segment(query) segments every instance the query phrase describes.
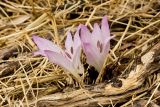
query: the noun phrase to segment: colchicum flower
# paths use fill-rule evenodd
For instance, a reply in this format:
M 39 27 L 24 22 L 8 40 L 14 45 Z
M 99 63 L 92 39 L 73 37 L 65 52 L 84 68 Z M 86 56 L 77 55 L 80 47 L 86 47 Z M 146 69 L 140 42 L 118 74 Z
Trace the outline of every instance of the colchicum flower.
M 79 36 L 79 31 L 80 27 L 79 26 L 74 36 L 74 39 L 72 39 L 72 36 L 70 32 L 67 33 L 67 37 L 65 43 L 65 50 L 61 49 L 59 46 L 48 40 L 41 38 L 37 36 L 33 36 L 33 41 L 35 42 L 39 49 L 38 51 L 33 54 L 37 55 L 41 55 L 47 57 L 51 62 L 56 64 L 62 67 L 68 71 L 79 81 L 81 81 L 81 77 L 78 75 L 81 74 L 85 71 L 84 70 L 83 66 L 80 61 L 81 47 L 81 42 Z
M 87 63 L 95 67 L 98 71 L 99 72 L 100 72 L 102 68 L 105 61 L 106 56 L 109 51 L 110 47 L 110 38 L 111 40 L 110 34 L 109 27 L 106 15 L 104 18 L 103 16 L 102 22 L 100 27 L 96 22 L 94 25 L 92 33 L 91 33 L 85 25 L 81 25 L 80 40 L 81 38 L 82 47 L 87 59 Z

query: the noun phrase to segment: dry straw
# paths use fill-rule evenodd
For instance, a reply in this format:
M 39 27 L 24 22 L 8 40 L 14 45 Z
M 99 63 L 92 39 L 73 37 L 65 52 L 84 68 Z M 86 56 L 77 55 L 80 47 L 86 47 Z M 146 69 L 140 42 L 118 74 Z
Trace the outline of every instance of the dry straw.
M 158 90 L 159 86 L 160 56 L 160 43 L 159 45 L 160 37 L 160 1 L 158 0 L 80 0 L 15 0 L 14 1 L 2 0 L 0 2 L 0 106 L 8 107 L 19 106 L 45 106 L 49 107 L 54 106 L 58 107 L 85 106 L 100 106 L 102 107 L 106 105 L 114 106 L 131 107 L 137 104 L 148 107 L 148 105 L 155 106 L 159 104 L 160 98 L 159 100 L 160 91 Z M 96 79 L 89 77 L 86 71 L 84 83 L 87 84 L 81 89 L 72 77 L 67 74 L 59 66 L 51 64 L 47 59 L 41 56 L 34 57 L 31 53 L 37 49 L 31 38 L 33 34 L 35 34 L 50 40 L 64 47 L 64 41 L 66 34 L 69 28 L 72 32 L 75 32 L 75 27 L 82 23 L 87 25 L 91 29 L 94 22 L 99 22 L 104 15 L 108 16 L 111 33 L 114 38 L 111 42 L 111 48 L 110 53 L 107 57 L 104 66 L 105 69 L 99 75 L 96 84 L 95 83 Z M 82 59 L 85 65 L 85 56 L 82 55 Z M 146 54 L 151 51 L 154 54 Z M 93 70 L 90 66 L 88 69 Z M 145 59 L 149 57 L 151 60 Z M 145 55 L 152 55 L 146 57 Z

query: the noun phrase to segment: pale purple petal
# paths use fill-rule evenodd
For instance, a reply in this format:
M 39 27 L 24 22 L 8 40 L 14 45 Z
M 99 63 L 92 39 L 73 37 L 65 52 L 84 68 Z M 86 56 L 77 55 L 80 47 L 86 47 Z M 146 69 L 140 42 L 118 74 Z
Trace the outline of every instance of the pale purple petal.
M 97 45 L 97 41 L 102 41 L 100 42 L 104 41 L 102 36 L 102 32 L 98 24 L 96 23 L 95 22 L 92 34 L 92 38 L 95 44 L 96 45 Z
M 91 33 L 90 32 L 87 28 L 86 26 L 82 25 L 81 28 L 81 33 L 80 37 L 82 45 L 82 47 L 84 47 L 84 44 L 90 44 L 95 51 L 96 49 L 96 44 L 94 44 Z M 84 49 L 85 48 L 83 48 L 83 49 Z
M 56 64 L 62 67 L 72 74 L 75 78 L 76 76 L 76 80 L 77 78 L 80 82 L 81 80 L 81 78 L 76 71 L 76 70 L 73 65 L 73 62 L 69 62 L 71 61 L 69 60 L 61 54 L 51 51 L 45 50 L 47 51 L 44 51 L 48 58 L 51 62 Z
M 105 40 L 108 39 L 110 39 L 110 32 L 107 18 L 105 15 L 102 20 L 101 28 L 102 32 L 102 35 Z
M 100 69 L 101 62 L 100 61 L 101 59 L 99 53 L 96 51 L 95 50 L 93 46 L 91 44 L 87 43 L 83 43 L 83 49 L 87 59 L 87 63 L 93 66 L 99 71 L 101 68 Z
M 79 32 L 80 34 L 80 31 L 81 25 L 79 25 L 76 32 L 74 36 L 74 44 L 73 42 L 74 46 L 74 47 L 75 52 L 80 45 L 81 47 L 81 42 Z
M 45 52 L 40 50 L 33 52 L 33 54 L 34 56 L 39 55 L 46 56 Z
M 60 51 L 63 51 L 61 50 L 62 49 L 57 46 L 57 45 L 54 44 L 52 42 L 46 39 L 43 39 L 43 38 L 34 35 L 32 38 L 33 38 L 33 40 L 36 44 L 39 49 L 39 50 L 44 51 L 44 50 L 50 50 L 50 51 L 60 52 Z M 42 55 L 44 55 L 44 53 L 42 53 Z M 41 53 L 40 53 L 41 54 Z
M 49 61 L 51 61 L 51 62 L 63 67 L 64 68 L 69 71 L 71 70 L 75 70 L 74 69 L 71 62 L 64 56 L 63 55 L 56 52 L 51 51 L 47 50 L 44 51 L 47 56 L 47 59 L 48 57 Z
M 80 40 L 81 38 L 82 47 L 87 59 L 87 63 L 93 66 L 98 70 L 100 70 L 100 61 L 101 59 L 100 54 L 97 50 L 97 48 L 93 42 L 91 34 L 87 28 L 86 26 L 82 25 L 81 28 L 81 35 Z
M 71 52 L 71 46 L 73 49 L 73 43 L 72 36 L 70 32 L 67 32 L 67 37 L 65 43 L 65 47 L 67 51 Z
M 77 68 L 77 70 L 81 75 L 84 71 L 84 69 L 82 64 L 80 60 L 81 50 L 81 46 L 77 47 L 77 51 L 76 49 L 74 56 L 73 57 L 73 64 L 75 68 L 76 70 Z
M 86 56 L 87 60 L 88 63 L 93 66 L 99 71 L 101 70 L 103 65 L 105 61 L 106 55 L 108 54 L 110 47 L 110 38 L 111 40 L 110 34 L 109 27 L 106 15 L 104 18 L 103 16 L 101 27 L 96 23 L 94 25 L 92 35 L 90 32 L 87 28 L 86 26 L 82 25 L 81 28 L 80 38 L 81 40 L 83 50 Z
M 104 48 L 104 53 L 108 54 L 110 49 L 110 39 L 107 41 L 105 41 Z
M 81 26 L 81 33 L 80 38 L 83 43 L 89 43 L 93 44 L 93 41 L 92 40 L 90 31 L 88 30 L 86 26 L 82 25 Z

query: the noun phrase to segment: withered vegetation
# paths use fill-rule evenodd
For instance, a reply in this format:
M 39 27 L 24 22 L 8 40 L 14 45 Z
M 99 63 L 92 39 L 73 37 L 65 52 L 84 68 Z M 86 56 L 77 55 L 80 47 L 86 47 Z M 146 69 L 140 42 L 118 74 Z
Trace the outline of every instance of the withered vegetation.
M 124 107 L 148 107 L 146 106 L 157 107 L 160 105 L 160 45 L 160 0 L 13 0 L 1 0 L 0 3 L 0 106 L 9 107 L 18 106 L 26 106 L 30 107 L 34 106 L 43 107 L 81 107 L 90 106 L 97 107 L 95 106 Z M 32 40 L 32 35 L 35 34 L 52 41 L 64 47 L 64 41 L 66 37 L 66 33 L 69 29 L 74 33 L 76 29 L 75 28 L 81 23 L 85 24 L 92 30 L 93 23 L 98 22 L 98 24 L 104 15 L 107 15 L 110 27 L 111 35 L 115 37 L 111 41 L 111 49 L 106 59 L 106 65 L 103 72 L 97 73 L 92 66 L 91 68 L 86 64 L 84 55 L 82 55 L 82 59 L 85 69 L 84 87 L 79 87 L 78 83 L 60 67 L 49 62 L 47 58 L 40 56 L 33 56 L 33 52 L 37 50 L 37 48 Z

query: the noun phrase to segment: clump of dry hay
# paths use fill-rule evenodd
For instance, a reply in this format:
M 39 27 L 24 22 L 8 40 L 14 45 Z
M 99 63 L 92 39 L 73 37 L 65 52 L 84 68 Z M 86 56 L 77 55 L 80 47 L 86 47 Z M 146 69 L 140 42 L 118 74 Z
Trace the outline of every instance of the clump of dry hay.
M 152 106 L 156 106 L 160 105 L 160 93 L 159 88 L 160 82 L 159 78 L 160 64 L 160 10 L 160 0 L 98 0 L 94 1 L 90 0 L 83 0 L 79 1 L 73 0 L 35 0 L 37 1 L 29 0 L 15 0 L 15 2 L 5 0 L 1 0 L 0 3 L 0 68 L 0 106 L 8 107 L 9 106 L 48 106 L 62 106 L 68 107 L 75 106 L 103 106 L 107 105 L 114 106 L 134 106 L 139 105 L 142 107 L 150 105 Z M 86 75 L 85 81 L 86 85 L 85 88 L 79 89 L 77 83 L 70 77 L 59 67 L 48 62 L 47 58 L 41 57 L 34 57 L 31 53 L 37 49 L 31 38 L 32 34 L 36 34 L 53 41 L 58 44 L 63 45 L 67 30 L 75 31 L 75 26 L 81 23 L 88 25 L 92 30 L 92 24 L 95 22 L 99 22 L 104 15 L 107 15 L 109 20 L 111 32 L 115 37 L 111 42 L 111 49 L 106 62 L 106 70 L 98 77 L 103 77 L 103 80 L 99 83 L 95 85 L 93 78 Z

